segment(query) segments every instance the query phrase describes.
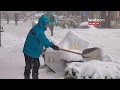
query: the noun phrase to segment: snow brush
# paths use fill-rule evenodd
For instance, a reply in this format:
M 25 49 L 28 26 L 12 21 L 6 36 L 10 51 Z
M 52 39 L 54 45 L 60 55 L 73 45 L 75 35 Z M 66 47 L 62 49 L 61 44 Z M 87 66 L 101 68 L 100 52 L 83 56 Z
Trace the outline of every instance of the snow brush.
M 84 52 L 80 53 L 68 50 L 64 49 L 60 49 L 62 48 L 58 49 L 60 50 L 72 53 L 80 55 L 84 58 L 86 59 L 84 60 L 102 60 L 102 53 L 100 48 L 96 47 L 92 48 L 88 48 L 82 51 Z

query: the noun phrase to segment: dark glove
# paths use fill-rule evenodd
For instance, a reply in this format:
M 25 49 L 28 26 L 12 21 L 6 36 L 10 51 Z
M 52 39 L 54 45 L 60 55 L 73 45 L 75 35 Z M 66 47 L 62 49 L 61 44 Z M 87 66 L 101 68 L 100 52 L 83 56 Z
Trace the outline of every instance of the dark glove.
M 59 47 L 53 44 L 52 47 L 54 50 L 59 50 Z

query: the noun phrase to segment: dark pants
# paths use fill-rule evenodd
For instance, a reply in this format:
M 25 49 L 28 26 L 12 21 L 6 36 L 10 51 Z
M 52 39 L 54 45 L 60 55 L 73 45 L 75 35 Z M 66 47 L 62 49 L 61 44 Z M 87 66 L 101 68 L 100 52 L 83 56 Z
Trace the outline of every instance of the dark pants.
M 49 25 L 49 28 L 51 32 L 51 36 L 53 36 L 53 33 L 54 25 Z
M 19 24 L 18 23 L 18 20 L 15 20 L 15 25 Z
M 7 24 L 9 24 L 9 20 L 7 20 Z
M 33 58 L 24 54 L 25 58 L 25 68 L 24 73 L 25 79 L 30 79 L 31 68 L 32 70 L 32 78 L 34 79 L 38 79 L 38 73 L 39 75 L 38 71 L 40 66 L 40 63 L 39 58 Z

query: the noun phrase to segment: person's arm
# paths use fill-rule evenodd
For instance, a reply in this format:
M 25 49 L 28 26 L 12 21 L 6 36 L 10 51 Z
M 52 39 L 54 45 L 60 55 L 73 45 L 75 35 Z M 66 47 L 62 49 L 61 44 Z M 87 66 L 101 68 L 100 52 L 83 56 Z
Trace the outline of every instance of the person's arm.
M 44 35 L 46 34 L 41 34 L 39 37 L 40 43 L 41 41 L 46 48 L 50 47 L 54 49 L 55 50 L 59 50 L 59 47 L 55 45 L 51 42 L 50 42 L 46 36 Z
M 44 35 L 42 37 L 41 35 L 43 43 L 46 48 L 51 47 L 52 47 L 53 43 L 49 41 L 47 37 Z
M 46 38 L 45 34 L 41 34 L 37 36 L 39 38 L 40 42 L 44 43 L 43 44 L 46 48 L 51 47 L 52 47 L 53 43 L 49 41 L 47 37 Z

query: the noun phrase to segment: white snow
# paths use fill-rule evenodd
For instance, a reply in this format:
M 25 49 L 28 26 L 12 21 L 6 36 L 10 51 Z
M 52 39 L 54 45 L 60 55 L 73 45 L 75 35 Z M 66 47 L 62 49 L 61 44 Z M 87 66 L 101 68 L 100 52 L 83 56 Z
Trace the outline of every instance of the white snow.
M 83 57 L 80 55 L 68 52 L 64 52 L 63 50 L 61 57 L 61 59 L 69 62 L 70 61 L 84 61 Z M 70 50 L 78 53 L 83 53 L 79 50 Z
M 82 22 L 79 26 L 79 27 L 82 26 L 87 26 L 91 29 L 93 30 L 94 29 L 98 29 L 96 28 L 92 25 L 88 25 L 88 22 Z
M 34 17 L 36 17 L 44 15 L 44 13 L 38 13 L 34 15 L 36 16 Z
M 89 43 L 89 41 L 85 38 L 83 37 L 79 34 L 75 33 L 75 31 L 71 31 L 73 30 L 69 31 L 68 32 L 61 42 L 58 44 L 59 47 L 65 49 L 74 49 L 82 51 L 88 47 Z
M 73 62 L 75 63 L 70 63 L 66 69 L 65 70 L 65 74 L 66 72 L 65 78 L 74 77 L 72 78 L 79 79 L 91 79 L 89 78 L 94 79 L 120 79 L 120 65 L 112 62 L 105 62 L 96 60 L 92 60 L 92 61 L 81 63 Z
M 57 44 L 63 40 L 65 36 L 70 30 L 75 32 L 79 35 L 85 38 L 91 44 L 87 47 L 98 47 L 102 48 L 104 57 L 105 58 L 104 61 L 100 61 L 94 60 L 89 62 L 81 63 L 74 63 L 77 65 L 71 65 L 68 67 L 72 67 L 68 69 L 71 70 L 73 69 L 70 69 L 74 67 L 71 66 L 75 66 L 73 70 L 77 70 L 76 71 L 78 75 L 75 75 L 83 78 L 83 77 L 79 75 L 83 75 L 83 72 L 87 79 L 88 77 L 93 75 L 94 77 L 92 78 L 104 78 L 106 75 L 108 79 L 109 78 L 119 78 L 120 72 L 119 74 L 120 66 L 120 42 L 120 29 L 100 29 L 94 30 L 91 28 L 85 30 L 83 29 L 62 29 L 58 27 L 55 27 L 54 30 L 54 36 L 50 36 L 50 32 L 49 28 L 46 32 L 46 34 L 48 38 L 52 38 L 53 40 L 57 41 L 56 44 Z M 2 24 L 4 28 L 4 32 L 0 33 L 2 34 L 2 45 L 0 48 L 0 78 L 3 79 L 23 79 L 24 66 L 25 66 L 24 56 L 22 52 L 23 47 L 25 39 L 28 33 L 32 26 L 31 22 L 28 21 L 24 23 L 21 21 L 18 22 L 18 26 L 15 26 L 15 22 L 14 21 L 10 21 L 10 25 L 9 23 L 8 25 L 6 21 L 2 21 Z M 59 73 L 46 72 L 46 70 L 44 69 L 40 69 L 39 72 L 39 78 L 42 79 L 63 79 L 63 75 Z M 42 65 L 44 65 L 44 61 L 42 57 L 40 57 L 41 66 Z M 76 41 L 76 37 L 70 37 L 73 39 L 74 38 Z M 65 47 L 63 48 L 67 49 L 69 48 Z M 71 58 L 75 60 L 73 57 Z M 73 50 L 74 48 L 70 49 Z M 71 55 L 74 56 L 74 54 Z
M 52 42 L 53 42 L 53 44 L 57 45 L 59 42 L 51 37 L 47 38 Z

